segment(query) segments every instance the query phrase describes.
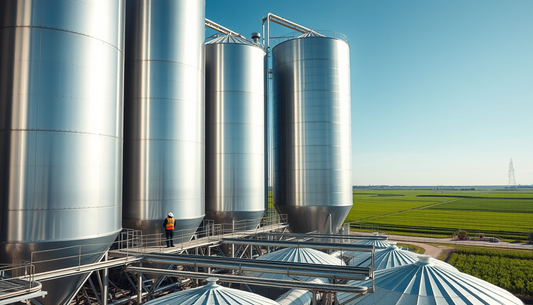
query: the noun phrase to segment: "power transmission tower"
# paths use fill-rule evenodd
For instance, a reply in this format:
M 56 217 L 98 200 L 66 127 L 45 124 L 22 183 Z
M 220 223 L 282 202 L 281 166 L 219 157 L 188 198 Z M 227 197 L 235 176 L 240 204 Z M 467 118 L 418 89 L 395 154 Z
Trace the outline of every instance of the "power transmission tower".
M 512 159 L 510 159 L 509 167 L 508 171 L 508 175 L 509 179 L 508 186 L 509 189 L 515 189 L 517 188 L 516 179 L 515 181 L 514 169 Z

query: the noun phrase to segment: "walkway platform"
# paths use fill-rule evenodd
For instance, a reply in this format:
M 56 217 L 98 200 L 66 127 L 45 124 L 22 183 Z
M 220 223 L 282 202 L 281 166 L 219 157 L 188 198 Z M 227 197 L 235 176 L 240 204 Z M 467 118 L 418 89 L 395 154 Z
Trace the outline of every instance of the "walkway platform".
M 187 242 L 179 243 L 175 244 L 175 247 L 157 246 L 149 246 L 143 245 L 126 249 L 109 250 L 110 257 L 119 257 L 141 255 L 148 253 L 181 253 L 187 250 L 198 248 L 200 247 L 213 246 L 220 244 L 224 238 L 240 238 L 270 232 L 277 230 L 288 228 L 290 224 L 284 223 L 278 223 L 265 226 L 256 229 L 237 231 L 235 232 L 197 238 L 193 237 L 193 239 Z

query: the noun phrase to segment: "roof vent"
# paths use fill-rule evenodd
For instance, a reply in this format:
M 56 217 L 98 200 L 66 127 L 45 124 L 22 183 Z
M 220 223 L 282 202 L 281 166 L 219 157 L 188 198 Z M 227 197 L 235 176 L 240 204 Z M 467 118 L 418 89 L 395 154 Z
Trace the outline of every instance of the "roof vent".
M 255 32 L 251 34 L 251 37 L 254 43 L 258 43 L 261 36 L 261 34 L 257 32 Z

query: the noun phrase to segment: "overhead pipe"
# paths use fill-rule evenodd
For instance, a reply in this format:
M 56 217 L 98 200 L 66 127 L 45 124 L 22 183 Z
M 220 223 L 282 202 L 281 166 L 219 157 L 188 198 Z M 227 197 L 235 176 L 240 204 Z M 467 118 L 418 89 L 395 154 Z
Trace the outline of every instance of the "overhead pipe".
M 247 38 L 240 34 L 229 29 L 210 20 L 206 18 L 205 19 L 205 26 L 206 26 L 216 31 L 226 35 L 238 36 L 239 37 L 247 40 Z
M 338 239 L 342 239 L 365 240 L 385 240 L 389 238 L 386 236 L 368 236 L 350 235 L 334 234 L 328 235 L 330 234 L 310 233 L 281 233 L 270 232 L 266 233 L 261 233 L 256 235 L 261 236 L 278 236 L 298 238 L 300 239 L 307 238 L 316 238 L 331 239 L 329 238 Z
M 182 254 L 167 254 L 153 253 L 151 254 L 147 254 L 144 260 L 147 261 L 151 261 L 154 259 L 179 260 L 185 260 L 190 262 L 192 261 L 204 263 L 225 263 L 234 264 L 238 266 L 257 266 L 269 268 L 273 266 L 275 267 L 292 268 L 299 268 L 309 270 L 315 270 L 322 271 L 326 270 L 330 271 L 353 274 L 354 273 L 368 275 L 370 271 L 370 267 L 360 267 L 341 265 L 329 265 L 308 263 L 279 261 L 259 260 L 255 260 L 240 258 L 232 258 L 215 256 L 211 257 L 202 255 L 199 256 Z
M 208 267 L 233 270 L 282 274 L 290 276 L 296 275 L 302 276 L 330 278 L 354 280 L 360 281 L 368 279 L 370 274 L 370 268 L 361 267 L 341 266 L 323 265 L 294 263 L 265 261 L 261 261 L 244 259 L 214 258 L 208 258 L 200 256 L 175 255 L 178 257 L 157 255 L 150 255 L 146 257 L 146 261 L 150 263 L 157 263 L 181 265 L 196 267 Z
M 308 282 L 291 280 L 271 279 L 251 277 L 230 275 L 217 275 L 220 281 L 243 284 L 249 284 L 275 287 L 286 288 L 297 288 L 324 291 L 331 291 L 353 293 L 365 293 L 369 291 L 368 287 L 360 286 L 354 286 L 339 284 L 331 284 L 323 283 L 323 284 Z M 167 270 L 151 268 L 128 266 L 125 271 L 132 272 L 171 276 L 180 277 L 187 277 L 201 279 L 206 279 L 213 276 L 212 274 L 185 271 Z
M 329 243 L 290 241 L 274 241 L 268 240 L 246 239 L 237 239 L 223 238 L 221 243 L 246 244 L 258 245 L 273 246 L 282 247 L 303 248 L 324 249 L 344 251 L 352 251 L 369 252 L 373 252 L 374 247 L 371 245 L 342 244 L 333 243 Z

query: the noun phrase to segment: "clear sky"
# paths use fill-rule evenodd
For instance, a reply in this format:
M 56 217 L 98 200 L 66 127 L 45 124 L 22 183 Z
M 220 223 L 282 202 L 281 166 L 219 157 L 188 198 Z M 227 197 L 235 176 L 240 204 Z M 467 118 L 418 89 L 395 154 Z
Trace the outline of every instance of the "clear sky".
M 206 17 L 248 37 L 251 32 L 261 32 L 261 18 L 270 12 L 315 30 L 330 30 L 345 34 L 350 42 L 351 54 L 353 185 L 506 185 L 509 160 L 513 159 L 517 184 L 533 184 L 533 0 L 354 0 L 304 1 L 206 0 Z M 272 36 L 279 36 L 292 31 L 277 25 L 272 25 Z

